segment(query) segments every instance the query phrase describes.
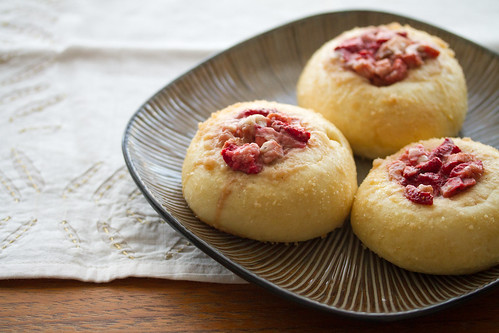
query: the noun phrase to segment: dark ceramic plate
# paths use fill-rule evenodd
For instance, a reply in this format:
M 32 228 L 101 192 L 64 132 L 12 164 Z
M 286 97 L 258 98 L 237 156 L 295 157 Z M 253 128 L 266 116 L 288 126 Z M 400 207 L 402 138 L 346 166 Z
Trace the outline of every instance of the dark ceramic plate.
M 460 37 L 430 25 L 404 17 L 386 13 L 366 11 L 349 11 L 318 15 L 287 24 L 241 43 L 209 59 L 174 81 L 158 92 L 139 109 L 129 122 L 123 140 L 124 157 L 131 174 L 148 201 L 167 222 L 202 250 L 241 277 L 302 304 L 334 313 L 357 317 L 387 320 L 418 315 L 442 308 L 492 287 L 499 282 L 499 266 L 477 274 L 464 276 L 434 276 L 409 272 L 390 264 L 364 248 L 352 232 L 349 223 L 322 239 L 315 239 L 292 246 L 269 244 L 243 239 L 220 232 L 199 221 L 192 213 L 183 198 L 181 188 L 181 168 L 186 150 L 197 129 L 197 124 L 208 118 L 210 113 L 236 102 L 263 99 L 295 104 L 295 85 L 303 66 L 317 48 L 340 33 L 356 26 L 376 25 L 396 21 L 409 24 L 445 39 L 455 51 L 466 75 L 469 91 L 469 112 L 461 134 L 495 147 L 499 147 L 499 57 L 491 51 Z M 371 162 L 358 160 L 358 165 L 361 182 Z

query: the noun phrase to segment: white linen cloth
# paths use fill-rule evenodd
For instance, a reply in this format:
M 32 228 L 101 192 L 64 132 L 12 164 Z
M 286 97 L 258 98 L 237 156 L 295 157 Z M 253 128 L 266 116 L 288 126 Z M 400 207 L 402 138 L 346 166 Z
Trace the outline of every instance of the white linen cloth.
M 293 20 L 322 12 L 360 8 L 387 11 L 408 16 L 434 24 L 499 52 L 499 1 L 357 1 L 354 6 L 344 1 L 262 1 L 207 1 L 197 0 L 99 1 L 17 0 L 0 2 L 0 183 L 0 279 L 54 277 L 99 282 L 130 276 L 136 276 L 232 283 L 243 281 L 197 249 L 160 219 L 141 195 L 127 172 L 121 150 L 121 139 L 128 120 L 143 102 L 163 86 L 207 57 L 249 37 Z

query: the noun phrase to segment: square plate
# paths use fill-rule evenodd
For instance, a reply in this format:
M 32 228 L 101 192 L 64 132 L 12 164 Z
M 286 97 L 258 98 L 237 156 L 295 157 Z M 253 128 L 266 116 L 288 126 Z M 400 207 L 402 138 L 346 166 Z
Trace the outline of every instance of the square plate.
M 408 18 L 387 13 L 367 11 L 347 11 L 317 15 L 284 25 L 243 42 L 209 59 L 166 86 L 145 103 L 130 120 L 123 138 L 123 150 L 126 163 L 134 180 L 154 209 L 174 228 L 207 254 L 243 278 L 300 303 L 337 314 L 381 320 L 390 320 L 418 315 L 442 308 L 496 285 L 499 280 L 499 266 L 477 274 L 462 276 L 437 276 L 414 273 L 398 268 L 366 249 L 354 235 L 347 220 L 344 226 L 321 239 L 315 239 L 295 245 L 271 244 L 236 237 L 216 230 L 198 220 L 188 207 L 182 195 L 181 184 L 181 169 L 186 150 L 197 129 L 197 124 L 207 119 L 211 113 L 236 102 L 263 99 L 296 105 L 295 86 L 300 73 L 312 53 L 328 40 L 355 26 L 377 25 L 397 21 L 441 37 L 453 48 L 466 75 L 469 93 L 469 111 L 461 135 L 497 147 L 499 146 L 499 57 L 494 53 L 474 43 L 433 26 Z M 357 160 L 360 178 L 359 184 L 370 165 L 370 161 Z

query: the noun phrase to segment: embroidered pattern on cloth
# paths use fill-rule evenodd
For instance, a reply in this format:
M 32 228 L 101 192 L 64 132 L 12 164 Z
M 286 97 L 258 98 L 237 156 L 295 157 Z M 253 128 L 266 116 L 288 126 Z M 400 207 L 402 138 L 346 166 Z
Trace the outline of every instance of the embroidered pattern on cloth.
M 2 139 L 0 150 L 0 236 L 0 278 L 72 278 L 87 281 L 102 282 L 129 276 L 136 276 L 220 282 L 242 282 L 239 278 L 208 257 L 166 224 L 148 204 L 137 188 L 124 165 L 120 143 L 127 120 L 144 100 L 165 83 L 165 71 L 152 80 L 149 74 L 160 69 L 166 55 L 149 54 L 142 49 L 143 57 L 132 51 L 129 55 L 121 50 L 103 45 L 89 45 L 59 34 L 65 31 L 64 26 L 75 23 L 67 20 L 65 3 L 57 1 L 19 1 L 0 4 L 0 96 Z

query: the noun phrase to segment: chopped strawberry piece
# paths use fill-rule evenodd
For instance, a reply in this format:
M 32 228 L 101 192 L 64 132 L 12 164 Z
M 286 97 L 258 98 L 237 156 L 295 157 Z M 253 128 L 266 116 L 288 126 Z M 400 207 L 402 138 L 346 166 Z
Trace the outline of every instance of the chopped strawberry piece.
M 436 58 L 440 53 L 438 50 L 428 45 L 421 45 L 418 47 L 418 51 L 422 54 L 424 58 Z
M 267 116 L 270 120 L 275 121 L 279 121 L 286 124 L 291 122 L 292 120 L 291 118 L 279 113 L 275 112 L 271 113 Z
M 442 162 L 440 158 L 436 157 L 434 157 L 423 163 L 418 165 L 417 168 L 422 172 L 438 172 L 442 166 Z
M 365 31 L 362 35 L 345 40 L 334 49 L 339 52 L 345 68 L 353 71 L 369 80 L 371 84 L 378 86 L 387 86 L 402 80 L 407 77 L 409 68 L 418 68 L 424 64 L 424 60 L 438 57 L 440 52 L 435 48 L 429 45 L 421 44 L 410 39 L 406 31 L 393 31 L 388 29 L 378 28 L 373 28 Z
M 284 155 L 284 151 L 281 145 L 274 140 L 269 140 L 264 143 L 260 148 L 261 155 L 263 163 L 265 164 L 269 164 L 276 160 L 283 157 Z
M 405 188 L 404 194 L 406 198 L 407 198 L 413 202 L 424 205 L 432 205 L 433 203 L 433 196 L 430 192 L 422 191 L 416 187 L 412 185 L 407 185 Z
M 420 144 L 419 144 L 408 149 L 401 158 L 403 161 L 407 161 L 408 164 L 411 165 L 415 166 L 424 162 L 428 160 L 428 153 L 424 147 Z
M 259 146 L 261 147 L 265 142 L 273 140 L 277 142 L 278 142 L 279 132 L 277 132 L 274 128 L 268 127 L 260 127 L 255 130 L 255 143 Z
M 390 61 L 391 60 L 384 58 L 386 59 L 379 60 L 377 61 L 373 64 L 374 68 L 374 72 L 377 77 L 383 77 L 388 75 L 392 70 L 392 65 Z
M 388 166 L 389 178 L 398 182 L 398 183 L 402 183 L 405 182 L 406 177 L 403 175 L 404 171 L 407 166 L 404 162 L 400 160 L 396 160 Z
M 403 170 L 403 177 L 407 179 L 408 178 L 410 178 L 418 174 L 420 170 L 416 167 L 408 165 L 409 166 L 405 166 Z
M 429 172 L 425 172 L 427 173 L 421 173 L 416 177 L 415 182 L 417 184 L 432 185 L 432 187 L 439 187 L 441 182 L 441 178 L 439 174 L 437 173 Z
M 457 153 L 449 155 L 448 155 L 446 159 L 446 163 L 442 166 L 442 172 L 447 175 L 450 174 L 453 169 L 458 165 L 464 163 L 473 161 L 474 159 L 473 155 L 471 154 L 464 153 L 460 152 L 461 153 Z
M 373 75 L 373 74 L 376 70 L 374 62 L 369 59 L 361 58 L 354 61 L 353 61 L 351 66 L 353 70 L 362 76 L 367 77 L 373 79 L 377 76 Z
M 389 74 L 383 77 L 379 77 L 375 76 L 372 79 L 375 85 L 382 86 L 386 86 L 402 80 L 407 76 L 408 67 L 401 58 L 397 58 L 393 61 L 391 70 Z
M 448 179 L 441 189 L 442 196 L 448 198 L 476 184 L 476 183 L 475 179 L 471 178 L 463 179 L 459 177 L 454 177 Z
M 243 118 L 248 117 L 252 115 L 258 114 L 264 116 L 268 116 L 271 112 L 270 110 L 262 109 L 249 109 L 244 111 L 239 115 L 238 119 L 239 118 Z M 274 112 L 274 110 L 271 111 Z
M 388 174 L 390 179 L 405 187 L 405 197 L 417 204 L 432 205 L 434 196 L 441 195 L 446 198 L 453 196 L 475 185 L 484 172 L 483 163 L 475 158 L 472 154 L 461 152 L 461 149 L 455 145 L 451 139 L 446 138 L 443 143 L 430 152 L 425 149 L 422 145 L 415 145 L 402 154 L 399 159 L 391 163 L 388 167 Z M 431 196 L 431 204 L 430 202 L 429 195 L 421 192 L 430 192 Z
M 249 109 L 241 112 L 235 119 L 240 119 L 235 123 L 230 123 L 223 128 L 218 140 L 219 144 L 223 146 L 221 154 L 225 162 L 232 170 L 244 172 L 248 174 L 255 174 L 261 172 L 264 165 L 272 163 L 282 158 L 290 149 L 306 147 L 307 143 L 311 136 L 310 132 L 306 131 L 301 125 L 297 119 L 285 115 L 276 110 L 258 109 Z M 259 115 L 264 117 L 257 117 L 247 118 L 255 115 Z
M 304 130 L 304 127 L 298 126 L 289 125 L 288 121 L 284 121 L 282 117 L 276 117 L 274 116 L 270 125 L 276 132 L 285 133 L 289 134 L 293 139 L 303 143 L 307 143 L 310 138 L 310 133 Z M 270 118 L 273 114 L 269 116 Z
M 224 160 L 230 168 L 236 171 L 242 171 L 248 174 L 254 174 L 259 173 L 262 169 L 262 165 L 258 162 L 258 158 L 260 154 L 260 150 L 259 146 L 255 143 L 246 143 L 241 146 L 238 146 L 229 142 L 226 142 L 223 149 L 221 153 Z
M 303 129 L 304 128 L 299 128 L 291 126 L 288 126 L 283 129 L 295 139 L 301 142 L 305 142 L 306 144 L 310 138 L 311 134 Z
M 417 53 L 409 53 L 402 55 L 401 58 L 407 65 L 410 68 L 416 68 L 421 66 L 424 62 L 421 56 Z
M 281 131 L 286 125 L 286 123 L 282 121 L 278 120 L 273 120 L 270 125 L 270 127 L 274 129 L 277 132 L 281 132 Z
M 456 153 L 461 152 L 460 148 L 455 145 L 453 141 L 449 138 L 445 138 L 444 142 L 433 150 L 430 156 L 430 158 L 437 157 L 441 159 L 443 159 L 451 154 L 455 154 Z
M 353 53 L 358 52 L 363 48 L 364 43 L 360 37 L 356 37 L 344 41 L 343 43 L 335 48 L 335 50 L 346 50 Z
M 468 162 L 462 163 L 453 168 L 449 175 L 449 177 L 453 177 L 470 178 L 476 179 L 480 177 L 483 173 L 484 172 L 483 165 L 481 161 L 470 161 L 472 162 Z

